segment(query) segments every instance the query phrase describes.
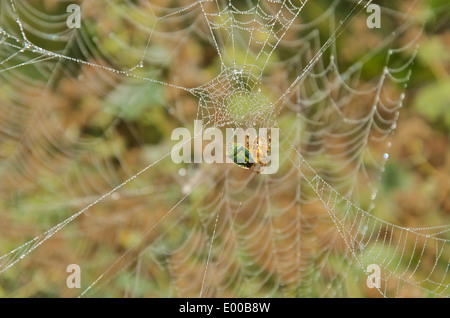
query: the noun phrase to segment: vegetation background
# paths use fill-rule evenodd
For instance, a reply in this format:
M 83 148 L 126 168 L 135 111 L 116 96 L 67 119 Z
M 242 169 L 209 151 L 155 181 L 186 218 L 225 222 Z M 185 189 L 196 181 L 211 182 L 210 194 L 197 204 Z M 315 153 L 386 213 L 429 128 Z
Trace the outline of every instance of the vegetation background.
M 78 211 L 150 162 L 161 159 L 171 147 L 170 135 L 173 129 L 194 119 L 197 111 L 197 102 L 175 90 L 150 82 L 130 79 L 118 80 L 115 73 L 63 60 L 61 72 L 48 81 L 48 74 L 39 73 L 31 66 L 0 73 L 0 125 L 17 134 L 0 138 L 0 198 L 0 254 L 3 255 Z M 83 269 L 83 289 L 91 283 L 113 263 L 113 269 L 93 295 L 107 297 L 115 296 L 164 297 L 185 295 L 181 287 L 190 284 L 197 273 L 203 273 L 203 264 L 181 266 L 177 271 L 194 274 L 183 276 L 184 282 L 177 282 L 178 290 L 171 289 L 175 284 L 163 269 L 149 264 L 153 254 L 137 257 L 152 240 L 152 235 L 141 240 L 141 235 L 179 200 L 188 182 L 179 173 L 180 166 L 165 160 L 148 174 L 143 174 L 127 187 L 125 195 L 119 192 L 95 206 L 41 246 L 28 257 L 0 275 L 0 297 L 74 297 L 80 292 L 65 287 L 67 264 L 80 263 Z M 375 202 L 378 216 L 390 222 L 406 227 L 418 227 L 448 225 L 450 220 L 450 6 L 447 0 L 415 1 L 414 14 L 426 16 L 425 32 L 420 36 L 420 46 L 395 132 L 392 137 L 392 146 Z M 125 53 L 122 47 L 143 42 L 133 23 L 123 23 L 125 10 L 128 17 L 147 25 L 145 1 L 136 1 L 136 6 L 104 6 L 101 1 L 86 1 L 83 5 L 83 30 L 92 40 L 91 46 L 103 47 L 102 56 L 92 49 L 89 62 L 118 58 Z M 154 60 L 151 66 L 138 71 L 138 75 L 161 78 L 179 76 L 177 85 L 193 87 L 207 81 L 219 66 L 210 45 L 194 38 L 186 41 L 175 60 L 164 59 L 173 46 L 170 41 L 153 44 L 149 49 Z M 61 44 L 30 32 L 32 28 L 51 34 L 54 30 L 41 25 L 33 26 L 33 19 L 23 15 L 29 40 L 51 51 L 63 50 Z M 28 2 L 40 12 L 64 16 L 67 2 L 46 0 Z M 187 219 L 179 223 L 169 223 L 161 228 L 169 236 L 181 239 L 188 237 L 192 225 Z M 339 44 L 351 53 L 352 47 L 370 48 L 370 37 L 361 29 L 357 40 L 347 37 Z M 183 213 L 190 214 L 201 199 L 203 189 L 194 191 L 188 203 L 183 204 Z M 1 2 L 0 26 L 14 24 L 5 8 L 8 4 Z M 81 137 L 82 143 L 52 143 L 53 136 L 63 134 L 69 139 Z M 67 46 L 63 54 L 82 58 L 83 54 L 75 46 Z M 362 297 L 377 297 L 373 291 L 359 285 L 356 294 Z M 0 41 L 0 61 L 10 54 Z M 95 155 L 82 153 L 95 140 Z M 424 261 L 433 265 L 433 255 L 424 255 Z M 108 28 L 117 27 L 114 37 L 108 36 Z M 245 296 L 251 291 L 242 291 L 228 296 Z M 375 59 L 375 68 L 382 67 L 384 61 Z M 271 201 L 283 200 L 283 196 L 272 196 Z M 420 293 L 412 293 L 405 296 L 427 296 Z M 128 67 L 136 65 L 135 60 L 130 60 Z M 150 1 L 157 6 L 165 1 Z M 206 168 L 199 173 L 212 173 Z M 119 259 L 126 251 L 127 257 Z

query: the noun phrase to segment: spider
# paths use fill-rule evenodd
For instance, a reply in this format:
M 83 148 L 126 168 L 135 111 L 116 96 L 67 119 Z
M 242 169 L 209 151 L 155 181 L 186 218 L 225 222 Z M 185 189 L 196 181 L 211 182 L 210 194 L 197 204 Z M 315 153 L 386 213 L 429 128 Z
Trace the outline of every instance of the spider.
M 233 162 L 244 169 L 248 169 L 257 174 L 260 174 L 263 168 L 267 166 L 268 164 L 266 157 L 271 151 L 270 143 L 271 145 L 271 140 L 270 129 L 268 132 L 268 141 L 261 137 L 255 137 L 250 144 L 249 135 L 246 134 L 245 145 L 237 143 L 233 143 L 229 148 L 227 152 L 227 157 L 233 160 Z M 239 156 L 243 156 L 244 161 L 240 160 Z

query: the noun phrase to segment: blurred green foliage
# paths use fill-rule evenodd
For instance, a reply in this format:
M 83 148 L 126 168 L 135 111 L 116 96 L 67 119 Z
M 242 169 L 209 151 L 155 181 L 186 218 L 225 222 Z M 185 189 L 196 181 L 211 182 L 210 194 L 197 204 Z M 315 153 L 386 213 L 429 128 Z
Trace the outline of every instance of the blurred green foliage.
M 107 163 L 91 162 L 74 151 L 73 156 L 78 162 L 57 173 L 47 170 L 27 172 L 34 177 L 32 187 L 24 187 L 19 191 L 11 185 L 7 202 L 0 207 L 7 212 L 3 224 L 19 224 L 17 231 L 5 232 L 0 248 L 3 253 L 15 249 L 18 241 L 25 242 L 66 218 L 104 192 L 136 173 L 136 168 L 161 159 L 170 149 L 170 135 L 174 127 L 192 124 L 182 122 L 183 116 L 194 119 L 198 106 L 183 99 L 182 116 L 176 117 L 171 112 L 173 93 L 158 83 L 128 78 L 116 84 L 103 95 L 93 97 L 86 93 L 86 87 L 67 76 L 67 85 L 75 90 L 60 119 L 63 124 L 91 142 L 100 141 L 93 148 Z M 450 151 L 449 143 L 450 121 L 450 39 L 449 4 L 447 0 L 423 2 L 421 12 L 428 18 L 405 102 L 392 143 L 392 151 L 381 181 L 376 185 L 379 189 L 374 214 L 387 221 L 406 226 L 416 226 L 448 224 L 450 213 Z M 86 214 L 80 221 L 50 244 L 44 246 L 35 263 L 24 262 L 18 270 L 5 272 L 0 279 L 0 296 L 73 296 L 70 291 L 44 280 L 50 268 L 54 276 L 52 282 L 59 281 L 67 275 L 59 264 L 74 261 L 72 251 L 58 245 L 67 237 L 72 250 L 83 250 L 89 273 L 83 281 L 84 289 L 118 257 L 143 240 L 142 233 L 158 222 L 158 217 L 175 205 L 192 188 L 182 186 L 190 185 L 177 174 L 181 167 L 165 160 L 147 175 L 142 175 L 124 189 L 131 192 L 149 188 L 149 194 L 130 196 L 122 200 L 109 201 Z M 146 267 L 147 272 L 137 281 L 136 267 L 123 266 L 114 289 L 101 288 L 100 294 L 107 297 L 122 296 L 127 292 L 135 296 L 175 296 L 172 278 L 168 274 L 165 250 L 171 250 L 196 236 L 195 227 L 206 222 L 199 211 L 209 187 L 203 184 L 191 193 L 178 217 L 163 223 L 156 230 L 164 238 L 141 260 L 160 264 Z M 127 56 L 124 46 L 134 47 L 133 41 L 146 43 L 146 32 L 140 33 L 126 20 L 143 20 L 149 30 L 156 24 L 152 17 L 147 19 L 137 10 L 125 6 L 118 10 L 108 10 L 99 17 L 104 24 L 121 25 L 111 37 L 93 18 L 82 25 L 93 47 L 100 46 L 111 56 Z M 146 74 L 137 69 L 138 74 L 160 80 L 184 64 L 166 58 L 170 51 L 169 43 L 155 43 L 147 52 L 154 62 L 152 67 L 163 71 Z M 188 78 L 205 77 L 218 71 L 218 59 L 206 55 L 212 44 L 193 36 L 194 40 L 182 54 L 196 54 L 198 48 L 205 50 L 200 66 L 182 74 Z M 331 289 L 350 288 L 355 296 L 365 297 L 368 293 L 360 288 L 365 276 L 359 267 L 331 256 L 327 262 L 333 273 L 351 267 L 348 276 L 357 278 L 346 287 L 332 285 Z M 245 116 L 260 102 L 257 94 L 250 99 L 246 96 L 231 96 L 227 106 L 236 120 Z M 355 49 L 352 35 L 338 38 L 338 49 L 353 51 L 341 66 L 348 66 L 370 49 L 365 37 L 356 39 L 363 46 Z M 196 264 L 196 253 L 208 253 L 207 244 L 199 241 L 196 248 L 183 258 L 187 271 L 201 272 L 204 264 Z M 234 252 L 237 264 L 248 264 L 248 271 L 264 271 L 264 266 L 252 259 L 251 251 L 238 250 Z M 319 296 L 326 286 L 311 284 L 320 272 L 308 267 L 308 274 L 302 287 L 309 296 Z M 311 1 L 301 18 L 308 21 L 322 14 L 328 2 Z M 259 280 L 248 281 L 234 296 L 253 296 L 263 294 Z M 364 73 L 363 80 L 370 78 L 385 64 L 385 56 L 373 57 Z M 33 80 L 47 78 L 32 67 L 23 67 L 16 72 Z M 292 127 L 297 124 L 295 116 L 289 114 L 279 117 L 279 127 Z M 87 66 L 62 60 L 62 68 L 81 73 Z M 227 50 L 227 57 L 234 57 L 238 63 L 245 60 L 247 52 Z M 295 53 L 287 49 L 273 53 L 274 63 Z M 83 59 L 83 53 L 74 46 L 69 45 L 65 54 Z M 59 48 L 55 43 L 36 39 L 37 45 L 55 50 Z M 52 97 L 66 99 L 67 95 L 60 85 Z M 1 98 L 9 99 L 8 85 L 0 86 Z M 278 202 L 286 198 L 273 196 L 271 204 L 275 215 Z M 123 65 L 113 67 L 133 67 L 138 61 L 135 56 Z M 48 10 L 43 1 L 33 1 L 39 10 Z M 275 277 L 263 277 L 269 286 L 276 285 Z M 54 13 L 64 14 L 63 4 L 54 6 Z M 283 172 L 288 171 L 290 163 L 285 161 L 279 169 Z M 382 248 L 377 242 L 369 248 L 375 253 Z M 192 165 L 192 174 L 200 174 L 198 165 Z M 263 33 L 258 35 L 263 42 L 269 36 Z M 72 197 L 86 199 L 79 202 L 69 201 Z M 322 59 L 328 60 L 330 52 L 326 51 Z M 111 133 L 110 125 L 116 125 L 117 131 Z M 324 23 L 317 27 L 324 30 L 329 26 Z M 216 16 L 217 23 L 228 17 Z M 25 272 L 32 272 L 31 277 L 22 277 Z M 56 263 L 46 264 L 47 257 Z M 69 191 L 65 184 L 75 185 Z M 248 63 L 257 58 L 250 55 Z M 47 286 L 43 292 L 39 290 L 41 286 Z M 90 231 L 90 225 L 99 227 Z M 202 173 L 209 175 L 206 167 Z M 275 296 L 283 296 L 279 290 Z M 369 202 L 360 202 L 365 207 Z M 331 160 L 324 156 L 323 161 Z

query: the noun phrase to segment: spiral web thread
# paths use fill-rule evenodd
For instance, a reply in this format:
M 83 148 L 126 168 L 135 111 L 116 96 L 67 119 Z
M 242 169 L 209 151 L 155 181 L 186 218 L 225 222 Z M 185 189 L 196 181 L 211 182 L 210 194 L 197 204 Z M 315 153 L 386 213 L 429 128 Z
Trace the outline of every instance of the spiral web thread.
M 374 44 L 355 57 L 339 45 L 339 39 L 360 28 L 370 1 L 216 1 L 179 1 L 171 7 L 157 1 L 86 1 L 80 4 L 83 16 L 81 29 L 67 29 L 67 13 L 23 1 L 2 2 L 0 20 L 0 71 L 2 82 L 1 159 L 2 224 L 8 224 L 2 233 L 15 233 L 19 240 L 34 237 L 0 257 L 0 272 L 8 283 L 29 263 L 37 273 L 49 261 L 79 263 L 89 278 L 78 296 L 100 295 L 209 296 L 356 296 L 365 291 L 365 271 L 371 263 L 381 266 L 381 285 L 375 289 L 384 298 L 424 295 L 448 297 L 448 225 L 406 229 L 375 216 L 376 186 L 388 157 L 389 137 L 394 131 L 420 34 L 413 17 L 394 8 L 382 7 L 383 19 L 396 19 L 387 32 L 382 28 Z M 159 90 L 166 96 L 161 106 L 176 122 L 188 127 L 193 119 L 202 119 L 205 127 L 280 127 L 280 172 L 264 177 L 242 172 L 239 167 L 218 165 L 189 167 L 179 175 L 162 164 L 170 159 L 170 144 L 149 145 L 125 119 L 148 90 L 157 106 Z M 73 110 L 73 117 L 100 127 L 100 133 L 92 133 L 88 123 L 81 132 L 61 110 L 71 108 L 71 103 L 91 114 L 88 118 Z M 204 73 L 197 42 L 206 43 L 216 60 Z M 132 158 L 126 153 L 120 138 L 125 134 L 132 137 L 140 154 Z M 364 66 L 382 55 L 385 68 L 367 73 Z M 47 291 L 65 283 L 64 275 L 41 288 Z M 8 292 L 21 294 L 27 285 L 14 285 Z M 53 253 L 38 254 L 46 245 L 57 247 Z M 170 186 L 158 180 L 171 172 Z M 58 253 L 66 248 L 73 252 L 69 258 Z M 109 116 L 108 122 L 95 122 L 97 116 Z M 24 216 L 11 216 L 13 208 L 24 212 Z M 92 250 L 108 250 L 100 257 Z M 172 187 L 176 189 L 174 197 L 167 197 Z M 415 7 L 412 0 L 402 9 Z M 114 15 L 116 26 L 107 20 Z M 58 180 L 53 183 L 46 182 L 48 177 Z M 86 102 L 79 96 L 92 96 Z M 131 242 L 122 239 L 131 235 Z

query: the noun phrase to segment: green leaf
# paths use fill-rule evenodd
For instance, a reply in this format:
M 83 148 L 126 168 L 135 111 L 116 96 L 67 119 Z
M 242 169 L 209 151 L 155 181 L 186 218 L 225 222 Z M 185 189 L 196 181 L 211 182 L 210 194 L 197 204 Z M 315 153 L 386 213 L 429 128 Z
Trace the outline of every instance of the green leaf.
M 432 36 L 429 40 L 422 44 L 420 49 L 418 53 L 418 58 L 423 61 L 427 64 L 442 63 L 450 61 L 450 52 L 439 36 Z
M 128 121 L 133 121 L 139 118 L 147 111 L 152 108 L 155 104 L 160 105 L 164 103 L 164 98 L 161 85 L 151 82 L 130 82 L 118 85 L 116 89 L 108 97 L 109 103 L 107 107 L 107 110 Z
M 429 120 L 436 121 L 443 118 L 445 123 L 447 127 L 450 127 L 450 80 L 444 80 L 446 81 L 441 81 L 430 84 L 423 89 L 416 98 L 414 103 L 414 107 Z

